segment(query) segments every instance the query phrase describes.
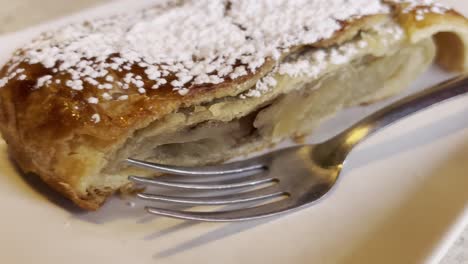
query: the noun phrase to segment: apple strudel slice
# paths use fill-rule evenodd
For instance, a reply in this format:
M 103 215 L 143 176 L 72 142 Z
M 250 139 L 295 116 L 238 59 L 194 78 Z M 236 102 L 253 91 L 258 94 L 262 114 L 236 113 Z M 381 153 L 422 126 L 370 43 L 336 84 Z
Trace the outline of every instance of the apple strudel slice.
M 284 139 L 309 134 L 326 118 L 343 108 L 355 105 L 371 103 L 399 93 L 431 65 L 434 61 L 449 71 L 466 71 L 468 67 L 468 20 L 454 10 L 434 2 L 425 0 L 231 0 L 180 0 L 176 1 L 159 1 L 147 9 L 65 26 L 54 31 L 46 32 L 13 54 L 10 61 L 0 70 L 0 129 L 13 159 L 23 171 L 36 174 L 45 182 L 84 209 L 96 210 L 113 192 L 133 190 L 126 176 L 133 174 L 153 176 L 128 166 L 123 160 L 130 157 L 166 164 L 187 165 L 201 165 L 222 162 L 231 158 L 265 148 Z

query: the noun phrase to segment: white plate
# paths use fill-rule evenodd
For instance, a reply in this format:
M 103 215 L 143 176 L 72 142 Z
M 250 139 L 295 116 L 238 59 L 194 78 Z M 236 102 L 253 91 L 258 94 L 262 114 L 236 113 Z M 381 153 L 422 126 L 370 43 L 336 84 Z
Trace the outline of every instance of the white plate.
M 148 216 L 138 203 L 136 207 L 128 206 L 126 201 L 114 198 L 99 211 L 92 213 L 80 212 L 34 178 L 20 176 L 8 159 L 4 143 L 0 143 L 0 263 L 126 263 L 375 263 L 437 263 L 465 225 L 468 218 L 468 193 L 465 188 L 468 184 L 468 118 L 468 98 L 464 97 L 416 115 L 375 136 L 353 152 L 342 175 L 343 179 L 332 195 L 318 205 L 285 216 L 247 223 L 219 224 L 193 223 Z M 72 20 L 128 9 L 131 1 L 124 1 L 88 11 L 78 15 L 0 38 L 0 58 L 5 59 L 9 52 L 41 30 Z M 414 86 L 413 90 L 443 80 L 447 75 L 434 68 Z M 349 123 L 375 108 L 356 108 L 341 114 L 340 120 Z M 332 121 L 318 134 L 325 135 L 337 130 Z M 468 13 L 468 4 L 453 1 L 458 7 Z

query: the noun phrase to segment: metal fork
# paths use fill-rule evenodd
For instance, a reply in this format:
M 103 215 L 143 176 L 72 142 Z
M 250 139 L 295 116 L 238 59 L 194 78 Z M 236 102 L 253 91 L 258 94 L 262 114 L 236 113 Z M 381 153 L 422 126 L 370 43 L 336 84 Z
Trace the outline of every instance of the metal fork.
M 398 101 L 374 113 L 338 135 L 320 144 L 314 145 L 302 145 L 279 150 L 265 155 L 243 161 L 216 166 L 198 167 L 184 167 L 163 165 L 132 159 L 126 160 L 132 165 L 173 175 L 179 175 L 179 180 L 167 180 L 167 178 L 145 178 L 131 175 L 129 179 L 137 184 L 157 186 L 172 189 L 177 195 L 169 196 L 145 193 L 137 194 L 140 198 L 146 200 L 188 205 L 216 206 L 223 205 L 242 205 L 240 209 L 207 211 L 196 211 L 168 209 L 152 207 L 146 207 L 147 211 L 152 214 L 188 220 L 222 222 L 251 220 L 275 215 L 304 207 L 316 202 L 331 190 L 336 183 L 350 151 L 358 144 L 376 132 L 414 113 L 449 99 L 468 93 L 468 74 L 444 82 L 411 96 Z M 203 196 L 178 195 L 184 191 L 199 191 Z M 209 195 L 212 191 L 228 190 L 229 194 L 219 195 Z M 206 179 L 200 183 L 199 178 Z

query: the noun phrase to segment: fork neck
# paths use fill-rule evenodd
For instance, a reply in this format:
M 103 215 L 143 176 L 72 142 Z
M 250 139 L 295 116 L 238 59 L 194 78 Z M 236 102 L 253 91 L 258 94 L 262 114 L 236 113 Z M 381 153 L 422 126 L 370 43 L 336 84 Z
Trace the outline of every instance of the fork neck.
M 320 154 L 327 156 L 327 160 L 335 163 L 327 165 L 333 165 L 342 164 L 349 153 L 354 147 L 375 133 L 394 123 L 399 121 L 415 113 L 437 104 L 468 93 L 468 73 L 441 83 L 423 91 L 410 96 L 395 102 L 363 119 L 348 129 L 321 145 L 320 151 L 327 152 Z

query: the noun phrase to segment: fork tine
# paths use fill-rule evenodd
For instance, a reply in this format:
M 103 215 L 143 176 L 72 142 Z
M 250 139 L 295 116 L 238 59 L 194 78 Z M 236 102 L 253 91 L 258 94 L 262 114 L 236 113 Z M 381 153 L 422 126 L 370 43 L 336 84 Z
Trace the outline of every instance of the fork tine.
M 296 208 L 289 200 L 291 200 L 287 198 L 282 200 L 264 205 L 242 209 L 227 211 L 203 212 L 199 212 L 181 211 L 164 209 L 152 207 L 146 207 L 147 211 L 152 214 L 179 219 L 188 220 L 207 222 L 230 222 L 252 220 L 271 216 L 289 211 Z
M 278 190 L 277 186 L 265 188 L 258 190 L 220 196 L 196 197 L 180 197 L 157 195 L 142 193 L 144 194 L 138 194 L 137 196 L 142 199 L 152 201 L 165 202 L 181 204 L 192 205 L 225 205 L 243 203 L 252 202 L 276 198 L 287 194 L 284 192 Z
M 236 162 L 215 166 L 193 167 L 172 166 L 159 164 L 133 159 L 127 159 L 127 162 L 132 165 L 142 168 L 154 170 L 159 172 L 185 176 L 209 176 L 230 175 L 244 173 L 254 174 L 262 171 L 266 170 L 266 165 L 262 161 L 262 157 L 259 157 L 244 161 Z
M 278 181 L 273 178 L 265 177 L 265 175 L 256 175 L 256 176 L 240 179 L 220 181 L 215 182 L 203 183 L 189 183 L 170 181 L 166 181 L 160 180 L 156 178 L 147 178 L 135 176 L 130 176 L 129 180 L 139 184 L 156 186 L 174 188 L 184 189 L 201 190 L 223 190 L 241 188 L 249 187 L 253 187 L 258 185 Z

